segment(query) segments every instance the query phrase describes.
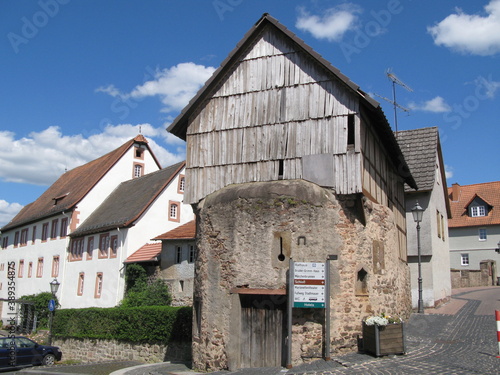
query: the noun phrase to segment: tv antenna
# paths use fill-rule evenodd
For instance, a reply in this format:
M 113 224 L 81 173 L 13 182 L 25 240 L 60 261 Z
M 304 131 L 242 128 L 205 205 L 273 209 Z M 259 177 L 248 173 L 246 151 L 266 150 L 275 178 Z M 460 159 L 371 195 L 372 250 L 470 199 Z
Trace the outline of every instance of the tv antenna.
M 398 130 L 397 111 L 398 108 L 408 113 L 411 110 L 405 107 L 404 107 L 397 103 L 396 96 L 396 84 L 403 87 L 409 92 L 413 92 L 413 89 L 406 84 L 397 77 L 392 71 L 392 69 L 387 69 L 386 72 L 387 77 L 391 80 L 392 84 L 393 99 L 391 100 L 385 97 L 375 94 L 377 96 L 387 101 L 393 105 L 394 111 L 394 116 L 395 130 L 397 135 Z

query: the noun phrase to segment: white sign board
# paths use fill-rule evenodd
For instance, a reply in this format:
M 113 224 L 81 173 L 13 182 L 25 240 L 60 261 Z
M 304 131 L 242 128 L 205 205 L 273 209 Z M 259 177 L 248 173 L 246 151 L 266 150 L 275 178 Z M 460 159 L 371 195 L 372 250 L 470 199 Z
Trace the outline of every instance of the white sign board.
M 294 267 L 293 294 L 293 307 L 312 308 L 325 308 L 325 263 L 313 263 L 295 262 Z

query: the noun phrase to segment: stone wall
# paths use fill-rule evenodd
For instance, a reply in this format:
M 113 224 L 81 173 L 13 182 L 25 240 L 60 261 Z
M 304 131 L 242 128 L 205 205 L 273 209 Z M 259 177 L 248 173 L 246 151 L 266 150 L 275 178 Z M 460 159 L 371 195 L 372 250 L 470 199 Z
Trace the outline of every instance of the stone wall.
M 152 363 L 167 361 L 180 361 L 187 362 L 191 360 L 191 343 L 171 343 L 167 345 L 126 343 L 113 340 L 98 340 L 90 339 L 58 338 L 53 341 L 53 345 L 60 347 L 63 353 L 63 360 L 75 360 L 85 362 L 91 362 L 109 360 L 134 360 Z
M 473 287 L 488 286 L 497 285 L 497 279 L 495 278 L 496 272 L 494 271 L 496 268 L 496 262 L 492 260 L 487 260 L 480 262 L 480 270 L 464 269 L 451 269 L 451 276 L 452 288 L 462 288 Z
M 337 256 L 337 260 L 330 260 L 331 316 L 331 347 L 333 353 L 356 350 L 362 319 L 369 315 L 384 312 L 408 318 L 411 310 L 409 269 L 405 261 L 400 259 L 394 215 L 390 209 L 367 200 L 360 195 L 338 196 L 333 191 L 302 180 L 286 181 L 232 185 L 209 196 L 196 207 L 198 231 L 198 257 L 195 270 L 195 326 L 193 340 L 193 362 L 196 368 L 205 370 L 232 369 L 242 366 L 240 354 L 247 336 L 243 331 L 239 293 L 252 291 L 256 294 L 275 293 L 286 290 L 290 257 L 296 262 L 325 262 L 329 255 Z M 323 309 L 294 309 L 292 317 L 293 330 L 292 343 L 292 364 L 296 365 L 324 355 L 324 331 L 325 313 Z

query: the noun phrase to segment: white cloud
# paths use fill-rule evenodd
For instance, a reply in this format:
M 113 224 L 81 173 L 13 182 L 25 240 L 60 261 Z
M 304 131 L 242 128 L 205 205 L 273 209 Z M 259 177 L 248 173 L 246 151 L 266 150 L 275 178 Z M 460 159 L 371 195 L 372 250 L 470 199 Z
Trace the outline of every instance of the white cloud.
M 493 55 L 500 52 L 500 0 L 491 0 L 489 4 L 484 7 L 487 15 L 472 15 L 463 13 L 460 9 L 457 9 L 455 14 L 451 14 L 434 26 L 428 27 L 428 31 L 432 36 L 436 45 L 447 47 L 460 52 L 484 56 Z
M 446 179 L 448 179 L 453 177 L 453 170 L 454 168 L 450 166 L 445 164 L 445 175 Z
M 439 96 L 420 104 L 413 103 L 415 102 L 410 103 L 409 107 L 413 110 L 431 112 L 436 113 L 440 113 L 447 112 L 451 111 L 451 107 L 447 104 L 443 98 Z
M 10 221 L 23 207 L 21 204 L 17 203 L 8 203 L 8 202 L 4 200 L 0 200 L 0 227 L 2 227 L 6 224 L 10 222 Z
M 481 88 L 485 90 L 485 94 L 487 98 L 493 99 L 495 96 L 497 90 L 500 89 L 500 82 L 498 81 L 493 81 L 491 75 L 487 79 L 481 76 L 477 78 L 474 82 L 475 85 L 479 88 Z
M 150 146 L 163 167 L 173 164 L 185 158 L 185 152 L 184 143 L 171 138 L 164 128 L 155 128 L 149 124 L 133 125 L 129 124 L 107 125 L 102 132 L 86 137 L 80 134 L 76 135 L 63 135 L 58 127 L 52 126 L 40 132 L 32 132 L 27 137 L 16 139 L 15 133 L 7 131 L 0 131 L 0 166 L 0 181 L 23 183 L 39 185 L 50 185 L 66 170 L 72 169 L 93 160 L 118 147 L 138 134 L 140 129 L 141 133 L 148 139 Z
M 329 41 L 340 41 L 345 33 L 346 32 L 355 28 L 358 20 L 357 14 L 361 12 L 360 8 L 354 4 L 346 3 L 333 8 L 327 9 L 322 16 L 312 15 L 303 8 L 299 8 L 299 12 L 300 14 L 295 25 L 298 29 L 309 32 L 317 39 L 325 39 Z
M 98 87 L 95 91 L 98 92 L 102 92 L 107 94 L 113 97 L 121 97 L 122 95 L 122 94 L 114 85 L 110 84 L 110 85 Z
M 154 73 L 154 77 L 140 85 L 136 86 L 131 92 L 127 93 L 121 91 L 111 84 L 106 86 L 99 87 L 94 91 L 105 93 L 113 97 L 119 97 L 123 99 L 142 99 L 146 97 L 158 96 L 164 105 L 163 112 L 179 111 L 184 108 L 190 100 L 211 76 L 215 70 L 214 67 L 199 65 L 190 62 L 186 63 L 181 63 L 175 66 L 161 70 L 157 69 Z

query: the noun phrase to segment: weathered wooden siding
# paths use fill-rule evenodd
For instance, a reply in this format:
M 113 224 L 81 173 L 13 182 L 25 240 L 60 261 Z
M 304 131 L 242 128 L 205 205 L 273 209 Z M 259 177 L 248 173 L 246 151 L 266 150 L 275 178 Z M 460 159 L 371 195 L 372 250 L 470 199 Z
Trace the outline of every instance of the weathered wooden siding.
M 396 172 L 400 166 L 394 165 L 382 147 L 380 140 L 373 132 L 367 119 L 363 118 L 361 126 L 362 178 L 363 193 L 375 202 L 385 205 L 392 209 L 398 230 L 398 234 L 400 257 L 405 262 L 407 258 L 406 235 L 406 219 L 404 195 L 404 184 L 402 179 Z
M 301 158 L 306 155 L 323 154 L 334 154 L 338 179 L 334 187 L 338 193 L 361 192 L 360 153 L 347 153 L 347 131 L 348 115 L 359 115 L 358 97 L 341 82 L 291 44 L 269 32 L 264 32 L 261 37 L 241 58 L 232 70 L 210 95 L 200 110 L 191 116 L 187 133 L 187 162 L 186 177 L 189 182 L 185 195 L 185 203 L 195 203 L 209 194 L 231 183 L 277 180 L 280 168 L 284 179 L 302 178 L 302 167 Z

